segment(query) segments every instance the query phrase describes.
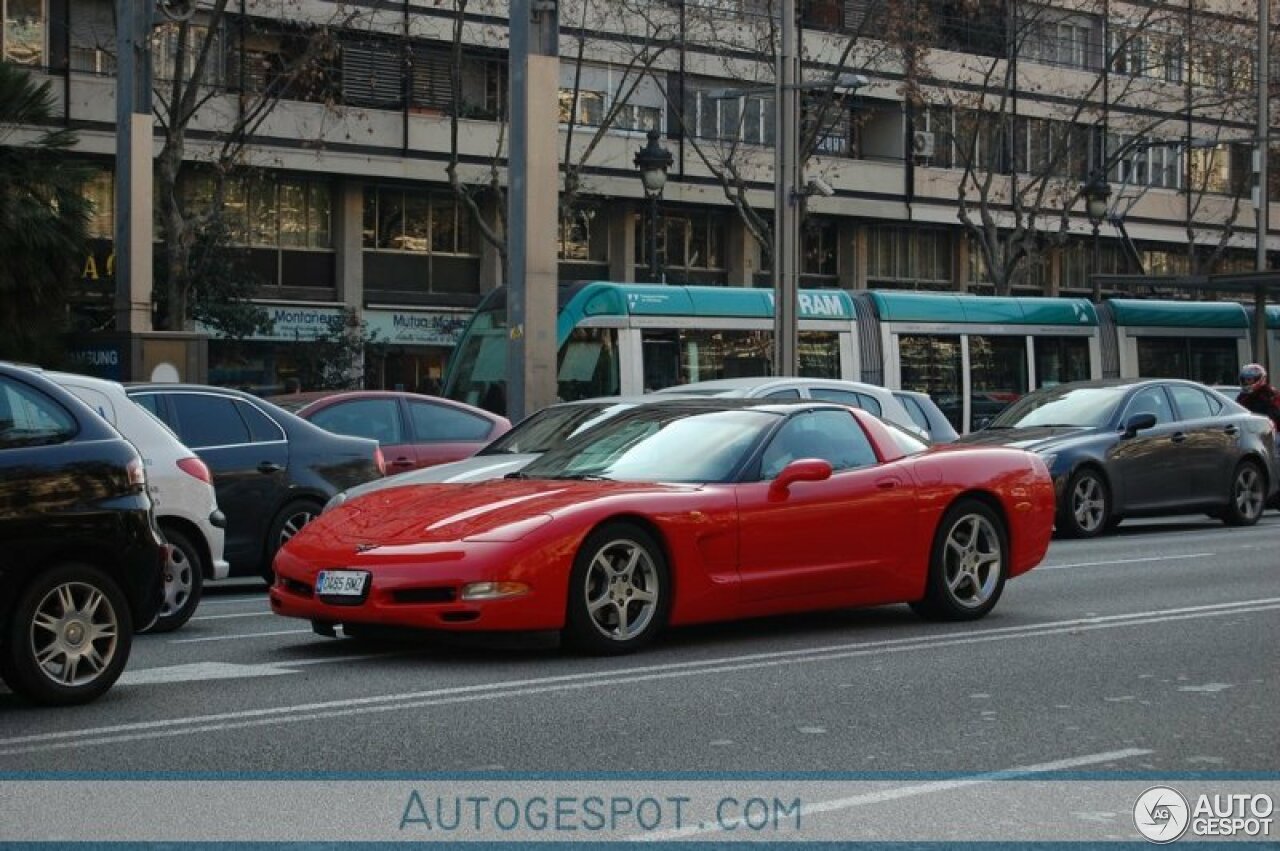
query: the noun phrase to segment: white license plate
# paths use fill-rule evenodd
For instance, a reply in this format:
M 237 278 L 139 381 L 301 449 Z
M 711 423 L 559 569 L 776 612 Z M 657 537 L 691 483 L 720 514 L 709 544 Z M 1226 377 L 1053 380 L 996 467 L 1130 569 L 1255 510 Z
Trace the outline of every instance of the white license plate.
M 359 596 L 363 594 L 370 574 L 365 571 L 333 570 L 335 571 L 323 571 L 318 574 L 316 582 L 316 594 L 328 596 Z

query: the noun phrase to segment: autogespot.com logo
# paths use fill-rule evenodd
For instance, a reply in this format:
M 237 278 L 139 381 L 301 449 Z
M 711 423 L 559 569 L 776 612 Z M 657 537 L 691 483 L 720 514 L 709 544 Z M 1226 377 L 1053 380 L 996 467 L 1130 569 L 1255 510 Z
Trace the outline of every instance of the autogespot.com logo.
M 1190 819 L 1189 807 L 1185 798 L 1173 788 L 1157 786 L 1147 790 L 1140 795 L 1134 807 L 1134 822 L 1140 833 L 1149 841 L 1162 844 L 1175 841 L 1186 832 Z

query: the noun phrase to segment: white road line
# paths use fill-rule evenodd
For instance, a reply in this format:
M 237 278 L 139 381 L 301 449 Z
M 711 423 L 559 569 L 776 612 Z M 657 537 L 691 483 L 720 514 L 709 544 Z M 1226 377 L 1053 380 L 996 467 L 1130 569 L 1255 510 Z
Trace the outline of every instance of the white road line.
M 1073 769 L 1123 760 L 1154 753 L 1147 749 L 1130 748 L 1121 750 L 1098 753 L 963 777 L 891 788 L 844 798 L 805 804 L 800 807 L 801 816 L 809 816 L 951 790 L 1044 773 Z M 743 820 L 731 820 L 722 824 L 698 825 L 626 837 L 630 841 L 647 842 L 668 840 L 735 829 L 746 824 Z
M 606 687 L 622 687 L 646 682 L 742 671 L 808 662 L 826 662 L 887 652 L 906 652 L 987 643 L 1011 637 L 1022 638 L 1148 625 L 1154 623 L 1280 610 L 1280 597 L 1236 602 L 991 629 L 974 634 L 930 635 L 674 663 L 459 686 L 419 691 L 139 722 L 0 739 L 0 756 L 109 744 L 357 715 Z
M 189 622 L 207 621 L 256 617 L 273 616 L 274 612 L 267 610 L 257 612 L 253 612 L 200 616 L 192 617 Z
M 1042 564 L 1033 569 L 1029 575 L 1033 575 L 1036 571 L 1112 565 L 1137 563 L 1181 560 L 1210 557 L 1218 554 L 1206 552 L 1153 557 L 1129 558 L 1103 561 L 1062 564 Z
M 310 634 L 313 630 L 290 630 L 254 633 L 248 634 L 239 634 L 183 639 L 170 639 L 169 644 L 183 644 L 207 642 L 231 640 L 249 639 L 263 637 L 302 634 Z

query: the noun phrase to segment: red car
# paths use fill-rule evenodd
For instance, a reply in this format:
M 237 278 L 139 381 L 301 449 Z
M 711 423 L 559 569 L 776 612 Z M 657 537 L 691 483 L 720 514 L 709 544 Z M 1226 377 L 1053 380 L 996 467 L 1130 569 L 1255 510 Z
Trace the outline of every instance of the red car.
M 311 620 L 321 634 L 368 634 L 374 625 L 456 630 L 562 630 L 566 640 L 595 653 L 624 653 L 645 644 L 666 626 L 801 611 L 906 602 L 924 616 L 961 621 L 984 616 L 996 603 L 1007 579 L 1028 571 L 1045 557 L 1052 531 L 1055 497 L 1049 473 L 1039 457 L 1018 449 L 934 448 L 862 411 L 820 402 L 787 405 L 715 399 L 646 404 L 563 444 L 506 479 L 467 485 L 409 485 L 360 496 L 306 526 L 278 553 L 270 599 L 275 613 Z
M 317 391 L 273 397 L 269 401 L 331 432 L 377 440 L 385 458 L 388 475 L 467 458 L 512 427 L 509 420 L 482 409 L 444 398 L 398 391 Z

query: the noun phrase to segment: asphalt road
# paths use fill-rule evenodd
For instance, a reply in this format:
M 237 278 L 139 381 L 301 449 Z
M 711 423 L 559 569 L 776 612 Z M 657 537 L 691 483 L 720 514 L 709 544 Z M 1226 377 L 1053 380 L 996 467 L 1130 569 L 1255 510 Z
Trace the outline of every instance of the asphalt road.
M 407 644 L 375 645 L 316 637 L 305 622 L 273 617 L 260 586 L 212 588 L 191 624 L 174 634 L 139 637 L 125 676 L 107 696 L 90 706 L 55 711 L 35 709 L 0 690 L 0 772 L 248 772 L 679 771 L 714 772 L 831 771 L 979 772 L 1071 760 L 1096 771 L 1275 771 L 1280 748 L 1276 709 L 1280 704 L 1280 548 L 1280 516 L 1270 512 L 1252 529 L 1230 529 L 1204 518 L 1125 523 L 1118 534 L 1098 541 L 1053 543 L 1047 562 L 1009 585 L 993 615 L 976 624 L 944 625 L 922 622 L 905 605 L 680 629 L 639 655 L 613 660 L 562 654 L 553 637 L 429 637 Z

